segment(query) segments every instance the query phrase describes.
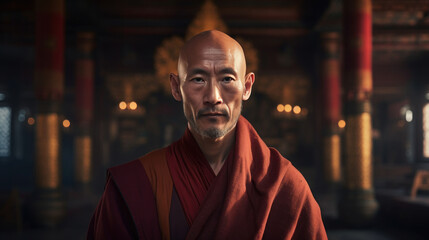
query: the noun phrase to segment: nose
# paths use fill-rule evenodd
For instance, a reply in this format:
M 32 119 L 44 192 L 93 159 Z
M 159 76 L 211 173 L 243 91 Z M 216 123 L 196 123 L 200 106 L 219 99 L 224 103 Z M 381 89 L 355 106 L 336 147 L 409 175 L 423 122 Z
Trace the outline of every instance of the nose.
M 223 102 L 221 94 L 220 86 L 217 86 L 216 82 L 212 81 L 210 81 L 212 82 L 205 87 L 207 87 L 205 92 L 204 101 L 205 104 L 216 105 L 220 104 Z

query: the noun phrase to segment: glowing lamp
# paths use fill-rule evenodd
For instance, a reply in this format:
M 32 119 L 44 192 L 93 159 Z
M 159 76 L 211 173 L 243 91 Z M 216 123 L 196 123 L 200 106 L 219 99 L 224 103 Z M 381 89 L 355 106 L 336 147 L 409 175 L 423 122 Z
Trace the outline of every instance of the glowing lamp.
M 70 123 L 71 124 L 69 120 L 68 119 L 64 119 L 62 123 L 64 128 L 66 128 L 70 127 Z
M 27 120 L 28 125 L 34 125 L 35 123 L 35 119 L 33 117 L 29 117 Z
M 293 111 L 296 115 L 297 114 L 301 113 L 301 107 L 297 105 L 293 107 Z
M 127 106 L 126 102 L 124 101 L 122 101 L 119 103 L 119 107 L 121 110 L 125 110 Z
M 129 107 L 132 111 L 133 110 L 137 109 L 137 103 L 133 101 L 129 103 Z
M 285 112 L 291 112 L 292 110 L 292 106 L 290 104 L 286 104 L 284 107 Z

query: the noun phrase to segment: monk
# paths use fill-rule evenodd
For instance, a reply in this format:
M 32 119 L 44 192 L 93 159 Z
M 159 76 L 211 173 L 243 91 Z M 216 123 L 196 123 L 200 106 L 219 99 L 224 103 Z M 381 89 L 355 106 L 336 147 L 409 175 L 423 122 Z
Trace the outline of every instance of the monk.
M 169 146 L 154 151 L 134 161 L 109 169 L 105 190 L 91 221 L 87 235 L 87 239 L 327 239 L 319 207 L 313 196 L 305 179 L 296 168 L 275 149 L 267 147 L 249 122 L 241 116 L 242 102 L 249 99 L 256 75 L 251 72 L 246 74 L 245 58 L 242 47 L 232 38 L 221 32 L 213 30 L 201 33 L 186 42 L 180 53 L 178 64 L 178 75 L 170 74 L 171 91 L 175 100 L 183 102 L 183 108 L 188 124 L 183 137 Z

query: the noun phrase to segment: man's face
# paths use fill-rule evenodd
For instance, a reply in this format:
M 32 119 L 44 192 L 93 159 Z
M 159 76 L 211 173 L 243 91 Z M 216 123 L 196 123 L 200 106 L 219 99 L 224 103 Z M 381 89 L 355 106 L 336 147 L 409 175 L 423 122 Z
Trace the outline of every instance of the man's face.
M 183 102 L 184 113 L 192 131 L 202 136 L 214 139 L 222 137 L 228 133 L 234 128 L 241 113 L 242 101 L 247 99 L 250 95 L 249 84 L 246 83 L 244 59 L 242 53 L 235 49 L 229 49 L 224 46 L 205 44 L 209 46 L 195 47 L 195 51 L 186 54 L 185 58 L 179 65 L 180 98 Z M 251 82 L 253 85 L 253 74 L 252 72 Z

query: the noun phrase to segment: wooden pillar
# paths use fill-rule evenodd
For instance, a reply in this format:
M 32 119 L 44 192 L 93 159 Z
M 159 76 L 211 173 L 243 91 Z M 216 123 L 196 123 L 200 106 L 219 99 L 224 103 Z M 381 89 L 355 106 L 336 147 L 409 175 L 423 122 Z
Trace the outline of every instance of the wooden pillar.
M 60 156 L 60 106 L 63 98 L 64 84 L 64 1 L 60 0 L 36 0 L 35 62 L 35 93 L 38 103 L 38 109 L 36 115 L 35 178 L 36 190 L 33 209 L 34 219 L 37 224 L 44 226 L 56 226 L 64 216 L 65 212 L 65 203 L 60 189 L 61 185 Z
M 327 183 L 331 185 L 336 185 L 340 182 L 341 176 L 341 151 L 339 130 L 338 123 L 340 119 L 341 106 L 340 95 L 340 62 L 339 58 L 340 48 L 339 41 L 340 37 L 338 32 L 330 32 L 328 33 L 322 33 L 321 37 L 322 45 L 321 79 L 322 83 L 323 125 L 323 154 L 324 176 Z
M 91 180 L 92 152 L 92 147 L 91 126 L 93 117 L 94 87 L 94 64 L 92 56 L 92 52 L 94 43 L 94 34 L 90 32 L 79 32 L 77 35 L 77 52 L 78 54 L 76 62 L 76 83 L 75 94 L 76 98 L 75 102 L 76 116 L 75 158 L 75 180 L 78 185 L 86 189 L 88 189 Z
M 346 105 L 345 154 L 344 190 L 339 205 L 339 214 L 343 221 L 356 226 L 369 224 L 377 212 L 378 205 L 374 196 L 372 177 L 372 140 L 371 109 L 370 98 L 372 91 L 372 21 L 372 15 L 371 0 L 345 0 L 343 3 L 343 9 L 344 23 L 343 27 L 344 51 L 344 67 L 345 85 Z

